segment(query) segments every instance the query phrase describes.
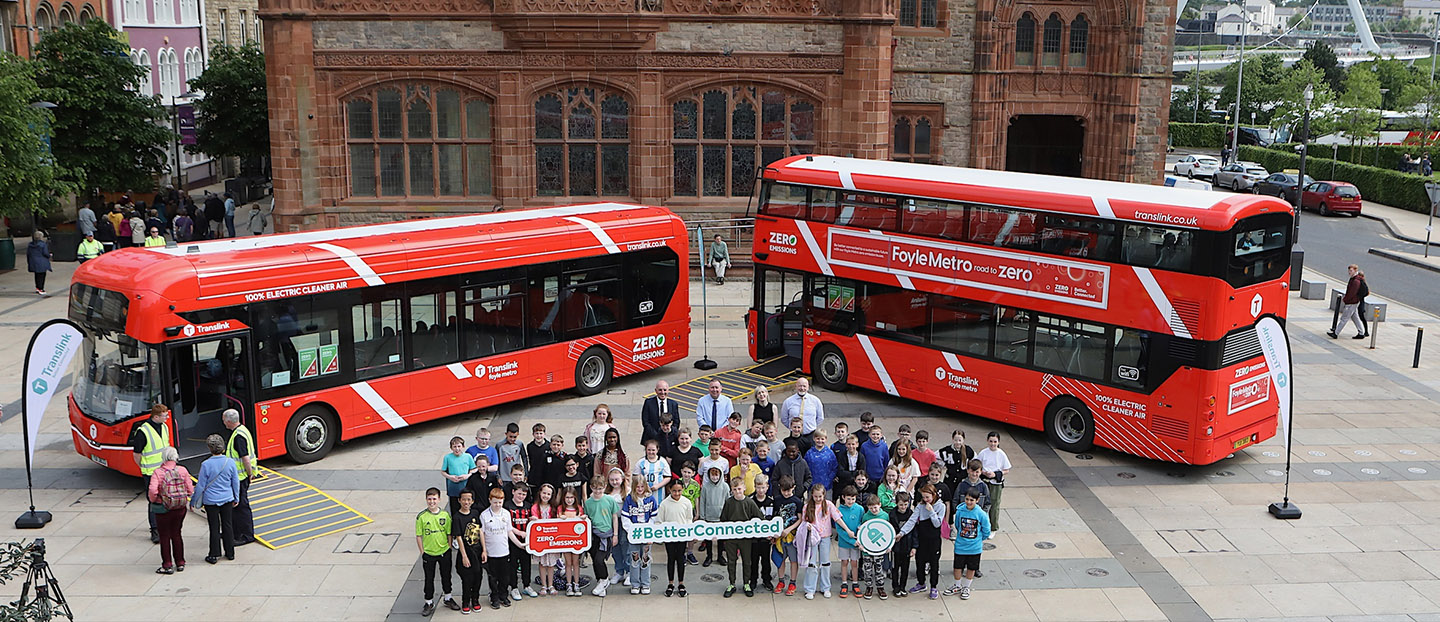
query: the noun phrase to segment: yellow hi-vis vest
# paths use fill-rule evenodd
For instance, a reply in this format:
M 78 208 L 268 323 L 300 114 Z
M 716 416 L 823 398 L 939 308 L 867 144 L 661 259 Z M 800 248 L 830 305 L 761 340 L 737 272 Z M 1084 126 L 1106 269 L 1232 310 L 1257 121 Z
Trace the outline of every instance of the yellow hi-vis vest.
M 139 425 L 146 441 L 145 447 L 140 456 L 139 464 L 142 475 L 149 476 L 159 467 L 163 464 L 162 450 L 170 445 L 168 424 L 162 424 L 160 430 L 156 431 L 153 425 L 148 425 L 148 422 L 143 422 Z
M 231 458 L 235 462 L 239 475 L 240 482 L 247 480 L 247 474 L 243 464 L 242 459 L 235 450 L 235 440 L 237 436 L 243 436 L 248 443 L 249 455 L 253 463 L 256 450 L 252 435 L 244 425 L 238 425 L 232 432 L 227 442 L 226 455 Z

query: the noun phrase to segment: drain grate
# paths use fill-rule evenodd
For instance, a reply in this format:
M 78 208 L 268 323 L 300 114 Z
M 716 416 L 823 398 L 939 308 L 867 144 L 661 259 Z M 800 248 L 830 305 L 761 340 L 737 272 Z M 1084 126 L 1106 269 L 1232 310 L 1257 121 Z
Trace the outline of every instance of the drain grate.
M 1037 569 L 1025 569 L 1022 574 L 1029 578 L 1033 578 L 1037 579 L 1046 577 L 1048 573 L 1043 570 Z
M 1116 477 L 1123 479 L 1134 479 L 1136 476 L 1136 474 L 1129 472 L 1119 472 Z
M 1238 552 L 1238 548 L 1217 530 L 1205 529 L 1192 529 L 1190 530 L 1160 530 L 1156 532 L 1169 543 L 1174 550 L 1179 553 L 1207 553 Z
M 1056 548 L 1056 546 L 1054 543 L 1046 541 L 1038 541 L 1034 543 L 1034 547 L 1041 550 L 1048 550 Z
M 1110 572 L 1108 570 L 1101 568 L 1093 567 L 1086 570 L 1086 574 L 1092 577 L 1097 577 L 1097 578 L 1109 576 Z
M 718 573 L 706 573 L 701 576 L 701 581 L 707 583 L 718 583 L 726 580 L 726 576 Z
M 390 553 L 401 535 L 397 533 L 352 533 L 343 537 L 334 550 L 335 553 L 372 554 L 386 554 Z
M 70 505 L 75 506 L 83 506 L 89 508 L 123 508 L 133 502 L 148 503 L 142 493 L 128 489 L 93 489 L 88 491 Z

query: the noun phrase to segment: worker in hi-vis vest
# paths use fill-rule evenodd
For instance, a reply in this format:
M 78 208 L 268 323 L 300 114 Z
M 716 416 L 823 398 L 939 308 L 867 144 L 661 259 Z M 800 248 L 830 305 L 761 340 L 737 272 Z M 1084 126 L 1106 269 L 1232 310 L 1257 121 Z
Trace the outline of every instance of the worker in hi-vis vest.
M 137 424 L 133 429 L 128 443 L 133 449 L 136 462 L 141 472 L 143 489 L 148 493 L 151 476 L 155 470 L 163 464 L 162 449 L 171 446 L 169 423 L 170 409 L 162 404 L 156 404 L 151 408 L 149 417 Z M 159 543 L 159 537 L 154 514 L 148 511 L 150 505 L 146 504 L 150 530 L 151 543 Z
M 255 542 L 253 516 L 249 503 L 248 490 L 256 474 L 254 459 L 255 446 L 251 432 L 241 423 L 239 410 L 227 408 L 222 415 L 222 422 L 231 431 L 226 445 L 226 455 L 235 461 L 239 474 L 240 486 L 239 499 L 234 511 L 233 526 L 235 531 L 234 542 L 236 546 Z

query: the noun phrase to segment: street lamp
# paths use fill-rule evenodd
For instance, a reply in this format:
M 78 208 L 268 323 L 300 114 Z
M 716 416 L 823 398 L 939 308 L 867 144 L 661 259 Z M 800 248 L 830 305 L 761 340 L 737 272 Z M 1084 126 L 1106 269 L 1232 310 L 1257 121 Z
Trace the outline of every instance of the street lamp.
M 1303 201 L 1303 194 L 1306 176 L 1311 108 L 1314 97 L 1314 85 L 1307 84 L 1302 94 L 1304 105 L 1298 177 L 1297 184 L 1296 207 L 1294 211 L 1294 225 L 1292 234 L 1291 285 L 1292 290 L 1298 287 L 1303 273 L 1304 252 L 1299 243 L 1299 222 L 1301 210 L 1299 206 Z
M 1242 10 L 1240 14 L 1242 19 L 1242 30 L 1239 42 L 1239 63 L 1237 73 L 1237 81 L 1234 124 L 1232 131 L 1231 152 L 1238 160 L 1238 145 L 1243 79 L 1243 68 L 1245 45 L 1245 39 L 1248 29 L 1249 18 Z
M 1432 65 L 1426 101 L 1426 111 L 1424 127 L 1424 133 L 1421 138 L 1421 149 L 1424 150 L 1428 139 L 1431 114 L 1431 110 L 1434 104 L 1434 87 L 1436 68 L 1436 57 L 1437 49 L 1440 49 L 1440 10 L 1432 13 L 1437 28 L 1435 37 L 1432 38 Z
M 180 100 L 191 100 L 198 95 L 194 92 L 187 92 L 182 94 L 171 96 L 171 107 L 174 137 L 171 177 L 177 191 L 184 191 L 183 168 L 180 158 L 180 122 L 178 106 Z
M 31 108 L 43 110 L 53 110 L 58 108 L 57 104 L 47 101 L 36 101 L 29 104 Z M 34 206 L 31 211 L 31 218 L 32 232 L 40 230 L 39 206 Z M 51 138 L 48 126 L 43 133 L 43 137 L 46 153 L 47 160 L 54 160 L 51 156 Z

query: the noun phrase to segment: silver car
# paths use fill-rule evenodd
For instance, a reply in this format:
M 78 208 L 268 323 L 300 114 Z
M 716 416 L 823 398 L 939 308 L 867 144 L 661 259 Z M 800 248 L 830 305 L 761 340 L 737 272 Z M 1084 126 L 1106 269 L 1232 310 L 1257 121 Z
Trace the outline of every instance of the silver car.
M 1269 175 L 1268 171 L 1261 165 L 1251 162 L 1233 162 L 1220 168 L 1214 175 L 1214 186 L 1227 188 L 1233 191 L 1247 191 L 1253 187 L 1255 183 Z
M 1212 156 L 1191 154 L 1182 157 L 1173 167 L 1174 173 L 1178 176 L 1184 176 L 1192 178 L 1199 177 L 1213 177 L 1220 167 L 1220 160 Z

